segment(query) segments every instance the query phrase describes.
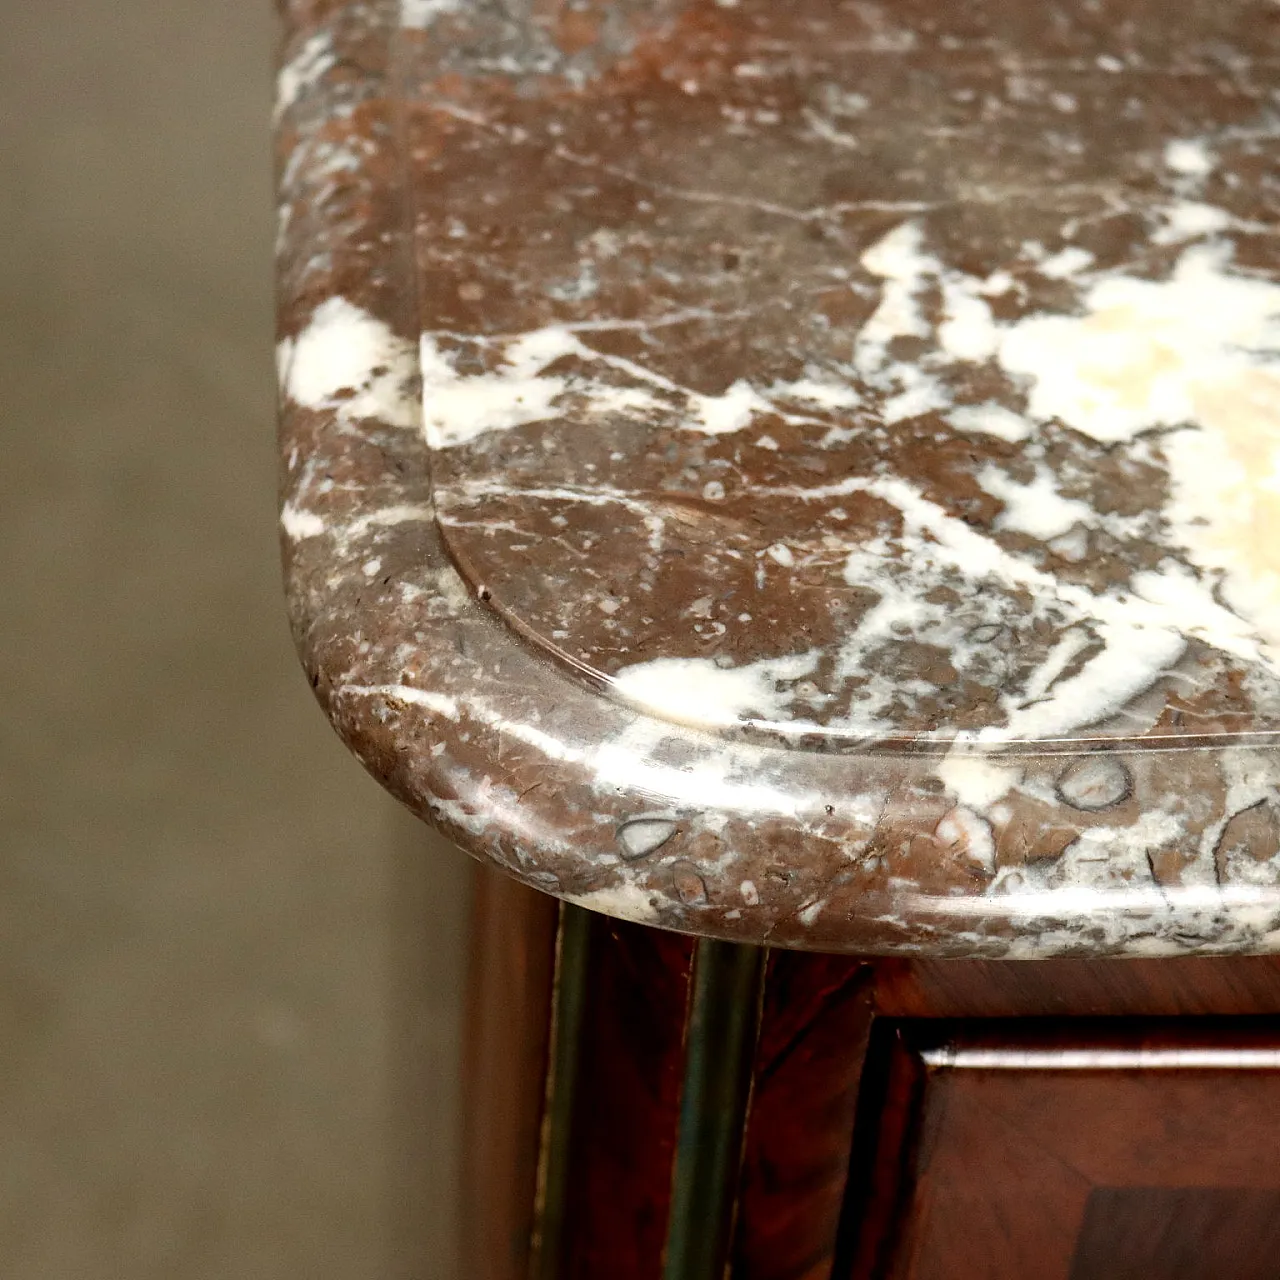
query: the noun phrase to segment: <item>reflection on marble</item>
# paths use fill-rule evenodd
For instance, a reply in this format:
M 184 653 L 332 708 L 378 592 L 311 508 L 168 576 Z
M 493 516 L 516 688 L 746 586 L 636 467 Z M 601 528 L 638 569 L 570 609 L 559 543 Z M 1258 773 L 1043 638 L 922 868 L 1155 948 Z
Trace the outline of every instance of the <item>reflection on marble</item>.
M 1131 0 L 1045 16 L 1032 5 L 966 6 L 636 0 L 536 18 L 522 8 L 405 0 L 395 28 L 373 6 L 345 4 L 319 24 L 299 2 L 280 77 L 282 518 L 292 615 L 305 666 L 335 725 L 370 769 L 430 821 L 532 885 L 617 915 L 724 937 L 820 949 L 1021 956 L 1280 949 L 1280 277 L 1277 272 L 1280 29 L 1263 0 L 1182 6 L 1176 31 Z

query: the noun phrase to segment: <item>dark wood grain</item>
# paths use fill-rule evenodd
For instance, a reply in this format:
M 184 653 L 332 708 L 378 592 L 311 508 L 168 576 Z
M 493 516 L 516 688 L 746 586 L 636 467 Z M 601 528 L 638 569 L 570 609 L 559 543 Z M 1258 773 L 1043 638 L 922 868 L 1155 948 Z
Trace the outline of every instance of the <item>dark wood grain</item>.
M 921 1133 L 927 1070 L 915 1046 L 904 1033 L 904 1025 L 878 1018 L 872 1025 L 861 1077 L 850 1164 L 832 1275 L 881 1280 L 901 1239 L 904 1212 L 914 1189 L 914 1167 Z
M 1088 1198 L 1069 1280 L 1274 1280 L 1280 1268 L 1280 1191 L 1239 1188 L 1103 1188 L 1095 1188 Z
M 476 874 L 463 1078 L 462 1242 L 468 1275 L 478 1280 L 521 1280 L 526 1273 L 533 1220 L 547 1050 L 555 935 L 558 903 L 484 867 Z
M 553 1100 L 542 1130 L 542 1230 L 536 1262 L 543 1280 L 661 1280 L 675 1260 L 686 1269 L 731 1227 L 733 1280 L 846 1280 L 850 1277 L 1010 1277 L 1030 1274 L 1087 1276 L 1118 1208 L 1111 1191 L 1139 1197 L 1146 1243 L 1132 1242 L 1150 1274 L 1194 1215 L 1165 1223 L 1160 1197 L 1141 1202 L 1142 1188 L 1208 1188 L 1243 1224 L 1254 1211 L 1240 1196 L 1272 1189 L 1267 1143 L 1280 1138 L 1253 1116 L 1280 1111 L 1280 1071 L 1055 1070 L 1047 1059 L 1018 1071 L 949 1068 L 922 1056 L 929 1046 L 1076 1048 L 1087 1045 L 1248 1047 L 1275 1043 L 1280 1009 L 1280 958 L 1131 961 L 874 961 L 785 951 L 769 955 L 762 996 L 753 982 L 717 984 L 716 1026 L 734 1004 L 735 1046 L 758 1015 L 745 1126 L 738 1105 L 688 1109 L 728 1069 L 725 1054 L 690 1053 L 696 941 L 566 908 L 580 926 L 562 955 L 551 1001 L 552 905 L 508 882 L 486 877 L 479 900 L 468 1074 L 467 1247 L 473 1274 L 491 1280 L 524 1277 L 535 1210 L 535 1163 L 545 1093 Z M 735 1204 L 708 1189 L 732 1188 L 735 1141 L 742 1143 Z M 672 1234 L 673 1203 L 688 1220 Z M 549 1055 L 547 1023 L 554 1021 L 557 1049 Z M 1222 1238 L 1252 1239 L 1246 1226 Z
M 895 1017 L 1159 1016 L 1280 1013 L 1280 956 L 1106 960 L 1069 959 L 1017 962 L 970 960 L 885 960 L 876 963 L 875 1003 L 879 1014 Z
M 780 952 L 770 956 L 754 1071 L 753 1094 L 744 1146 L 733 1269 L 735 1280 L 804 1280 L 825 1276 L 830 1270 L 848 1167 L 862 1055 L 870 1026 L 870 966 L 847 958 Z
M 862 1173 L 878 1200 L 858 1225 L 865 1242 L 841 1280 L 873 1276 L 907 1280 L 1114 1280 L 1140 1274 L 1147 1280 L 1273 1276 L 1280 1272 L 1273 1238 L 1257 1206 L 1280 1192 L 1280 1070 L 1267 1068 L 1244 1051 L 1280 1055 L 1280 1020 L 1199 1019 L 1182 1022 L 945 1024 L 901 1023 L 889 1056 L 892 1077 L 877 1145 L 869 1148 L 870 1168 Z M 1108 1235 L 1124 1234 L 1119 1204 L 1143 1206 L 1127 1245 L 1130 1270 L 1105 1270 Z M 1238 1055 L 1215 1066 L 1189 1068 L 1174 1053 L 1205 1049 Z M 1167 1212 L 1176 1199 L 1156 1192 L 1179 1192 L 1196 1213 L 1174 1223 Z M 1212 1206 L 1241 1229 L 1229 1232 L 1207 1218 Z M 914 1100 L 907 1121 L 893 1098 Z M 1094 1053 L 1095 1067 L 1079 1068 L 1081 1051 Z
M 656 1280 L 661 1274 L 679 1122 L 694 939 L 592 915 L 589 942 L 581 1045 L 576 1072 L 571 1139 L 564 1202 L 563 1253 L 558 1277 L 568 1280 Z

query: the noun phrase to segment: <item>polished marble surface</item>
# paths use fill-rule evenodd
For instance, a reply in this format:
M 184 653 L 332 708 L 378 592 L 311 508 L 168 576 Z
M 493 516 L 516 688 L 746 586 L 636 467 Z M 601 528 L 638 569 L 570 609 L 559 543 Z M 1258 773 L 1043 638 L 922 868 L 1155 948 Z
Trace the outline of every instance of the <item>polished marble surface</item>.
M 1175 25 L 1136 0 L 1070 5 L 660 3 L 539 10 L 407 1 L 398 8 L 300 6 L 280 77 L 283 525 L 296 632 L 319 694 L 359 757 L 425 817 L 529 883 L 606 911 L 696 932 L 808 948 L 1005 955 L 1272 949 L 1279 944 L 1280 565 L 1273 545 L 1280 477 L 1280 283 L 1276 280 L 1279 15 L 1263 2 L 1183 5 Z

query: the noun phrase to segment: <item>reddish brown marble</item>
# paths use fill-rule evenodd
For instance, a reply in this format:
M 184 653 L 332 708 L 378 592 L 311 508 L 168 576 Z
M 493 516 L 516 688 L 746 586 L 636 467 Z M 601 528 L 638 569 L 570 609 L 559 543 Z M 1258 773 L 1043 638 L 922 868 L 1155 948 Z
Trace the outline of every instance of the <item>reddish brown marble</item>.
M 484 7 L 447 0 L 403 0 L 402 5 L 287 3 L 278 114 L 282 525 L 290 615 L 305 668 L 335 727 L 374 776 L 466 848 L 529 884 L 608 913 L 690 932 L 818 950 L 988 956 L 1270 950 L 1280 945 L 1280 808 L 1270 491 L 1261 483 L 1280 425 L 1276 387 L 1277 9 L 1258 0 L 1181 5 L 1176 24 L 1137 0 L 1075 6 L 706 2 Z

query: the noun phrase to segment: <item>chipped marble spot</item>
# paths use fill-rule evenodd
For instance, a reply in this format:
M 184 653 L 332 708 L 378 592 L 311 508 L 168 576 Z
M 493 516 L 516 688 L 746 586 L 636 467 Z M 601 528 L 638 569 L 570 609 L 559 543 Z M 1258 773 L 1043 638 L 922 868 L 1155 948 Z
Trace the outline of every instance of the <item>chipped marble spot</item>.
M 710 436 L 740 431 L 750 423 L 753 414 L 769 406 L 746 380 L 737 380 L 720 396 L 697 396 L 693 398 L 692 405 L 698 428 Z
M 999 344 L 999 331 L 989 304 L 981 294 L 982 282 L 958 276 L 943 280 L 944 320 L 938 327 L 937 336 L 942 351 L 957 361 L 982 362 L 994 356 Z
M 919 223 L 909 222 L 899 225 L 863 252 L 861 263 L 869 273 L 883 281 L 881 298 L 876 310 L 859 331 L 856 360 L 860 369 L 873 374 L 887 360 L 889 344 L 899 337 L 927 337 L 929 331 L 918 298 L 929 279 L 937 274 L 938 264 L 935 258 L 923 252 L 924 235 Z
M 685 906 L 694 906 L 706 904 L 708 897 L 706 881 L 690 863 L 677 863 L 672 869 L 672 881 L 677 897 Z
M 830 378 L 807 376 L 789 382 L 783 381 L 772 383 L 765 394 L 769 401 L 792 399 L 805 402 L 830 410 L 853 408 L 862 401 L 856 389 L 849 383 Z M 771 447 L 765 443 L 766 437 L 762 437 L 756 442 L 759 447 Z M 777 448 L 776 442 L 771 442 L 773 448 Z
M 467 376 L 457 374 L 452 363 L 428 334 L 422 337 L 420 347 L 423 407 L 422 411 L 428 443 L 434 448 L 447 448 L 466 443 L 491 430 L 504 430 L 551 417 L 556 400 L 566 388 L 566 378 L 546 374 L 546 369 L 563 357 L 576 354 L 581 344 L 564 329 L 549 328 L 524 335 L 507 348 L 503 365 L 497 372 Z
M 561 895 L 566 901 L 587 909 L 617 918 L 644 924 L 656 923 L 660 919 L 658 894 L 626 880 L 621 880 L 610 886 L 579 894 L 569 893 Z

